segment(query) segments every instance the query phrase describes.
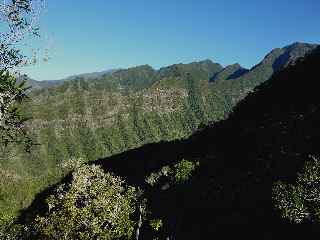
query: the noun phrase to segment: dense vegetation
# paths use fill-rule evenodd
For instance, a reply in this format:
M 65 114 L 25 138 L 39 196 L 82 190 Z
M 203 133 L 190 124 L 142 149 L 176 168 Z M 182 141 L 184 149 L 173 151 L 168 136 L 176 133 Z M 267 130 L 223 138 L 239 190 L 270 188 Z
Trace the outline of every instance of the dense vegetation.
M 20 143 L 24 143 L 27 151 L 31 148 L 32 142 L 25 130 L 25 122 L 26 120 L 22 114 L 19 105 L 22 101 L 26 99 L 26 90 L 25 83 L 16 84 L 16 80 L 8 71 L 2 70 L 4 71 L 0 71 L 0 144 L 1 148 L 6 147 L 11 144 Z
M 288 183 L 290 184 L 280 181 L 274 184 L 273 193 L 275 205 L 280 212 L 283 218 L 285 218 L 295 223 L 312 222 L 319 223 L 320 217 L 319 211 L 320 195 L 319 183 L 320 175 L 320 167 L 319 160 L 311 155 L 311 159 L 306 162 L 304 169 L 302 173 L 298 174 L 296 184 Z
M 132 216 L 138 207 L 142 193 L 133 187 L 125 185 L 124 181 L 120 178 L 104 172 L 100 167 L 94 165 L 90 166 L 84 166 L 74 170 L 72 181 L 69 185 L 62 185 L 57 188 L 56 192 L 47 198 L 48 211 L 42 216 L 38 216 L 35 220 L 34 226 L 37 238 L 42 239 L 125 239 L 131 239 L 135 229 L 135 221 L 132 220 Z
M 131 151 L 99 162 L 108 169 L 112 169 L 136 183 L 142 183 L 143 176 L 182 159 L 197 159 L 201 165 L 196 171 L 192 181 L 177 187 L 173 185 L 166 190 L 160 190 L 167 182 L 163 182 L 155 192 L 151 190 L 153 211 L 164 219 L 164 234 L 171 235 L 178 239 L 205 239 L 209 236 L 239 237 L 268 239 L 301 238 L 319 233 L 317 222 L 318 194 L 318 176 L 319 166 L 315 156 L 319 156 L 319 132 L 317 126 L 320 117 L 318 95 L 316 87 L 318 79 L 317 72 L 320 60 L 319 48 L 314 54 L 277 74 L 269 81 L 259 87 L 239 104 L 227 120 L 215 123 L 196 134 L 186 141 L 146 146 L 138 150 Z M 301 216 L 305 217 L 303 224 L 297 225 L 291 223 L 292 217 Z M 288 190 L 276 192 L 280 182 Z M 284 208 L 278 201 L 288 203 Z M 282 215 L 290 220 L 281 219 Z M 225 231 L 230 228 L 234 231 Z
M 311 54 L 275 74 L 270 80 L 260 85 L 236 106 L 228 118 L 219 122 L 215 122 L 193 134 L 190 138 L 184 140 L 151 144 L 104 159 L 100 159 L 94 163 L 124 178 L 128 184 L 144 189 L 151 220 L 149 225 L 144 221 L 141 230 L 141 239 L 166 239 L 208 239 L 208 236 L 223 236 L 228 239 L 240 238 L 253 239 L 281 239 L 286 238 L 299 239 L 319 235 L 318 217 L 319 195 L 319 139 L 320 133 L 317 127 L 320 117 L 317 87 L 317 73 L 320 60 L 320 47 Z M 26 223 L 44 213 L 45 199 L 52 194 L 53 190 L 49 188 L 37 196 L 35 202 L 20 216 L 20 221 Z M 296 97 L 308 92 L 301 98 Z M 63 182 L 70 181 L 68 176 Z
M 66 82 L 56 87 L 34 91 L 30 102 L 25 105 L 25 113 L 34 117 L 28 126 L 35 141 L 39 143 L 29 155 L 16 147 L 2 153 L 1 170 L 1 185 L 0 200 L 1 212 L 4 216 L 15 214 L 17 210 L 29 205 L 35 194 L 45 187 L 62 179 L 73 167 L 75 158 L 85 162 L 116 154 L 149 143 L 186 137 L 199 127 L 213 121 L 224 119 L 235 105 L 258 85 L 267 80 L 272 74 L 315 47 L 314 45 L 295 44 L 288 47 L 272 51 L 261 63 L 250 70 L 239 73 L 239 67 L 230 67 L 226 69 L 209 61 L 187 64 L 178 64 L 156 71 L 147 65 L 127 70 L 121 70 L 97 79 L 86 80 L 78 79 Z M 189 147 L 177 145 L 159 150 L 152 145 L 147 145 L 144 149 L 150 148 L 147 153 L 139 153 L 135 156 L 129 154 L 114 156 L 118 163 L 110 162 L 115 172 L 128 179 L 131 185 L 146 184 L 145 179 L 152 173 L 159 173 L 163 166 L 171 166 L 172 172 L 179 168 L 175 159 L 185 155 L 181 150 Z M 168 223 L 179 219 L 172 220 L 169 215 L 173 210 L 180 219 L 184 210 L 173 205 L 185 206 L 178 202 L 184 198 L 191 199 L 185 203 L 188 208 L 191 200 L 201 201 L 195 198 L 199 194 L 201 184 L 212 186 L 204 183 L 210 179 L 202 170 L 200 180 L 194 182 L 195 192 L 185 191 L 191 183 L 187 181 L 173 181 L 172 175 L 165 178 L 150 192 L 157 195 L 151 198 L 160 200 L 150 202 L 154 219 L 164 219 L 163 235 L 172 230 Z M 249 152 L 243 145 L 246 139 L 234 138 L 238 130 L 231 127 L 223 133 L 214 134 L 191 147 L 188 151 L 203 152 L 200 156 L 216 159 L 207 149 L 218 148 L 222 143 L 237 150 L 243 148 L 240 153 Z M 244 176 L 240 169 L 229 170 L 234 173 L 227 182 L 235 181 Z M 200 169 L 183 161 L 187 173 L 192 170 L 197 176 Z M 222 154 L 216 169 L 210 173 L 214 175 L 220 169 L 227 157 Z M 161 201 L 172 201 L 172 194 L 176 194 L 176 200 L 171 203 L 164 204 L 165 209 L 159 205 Z M 163 157 L 159 163 L 153 165 L 154 154 Z M 208 189 L 203 192 L 220 192 L 218 185 Z M 185 159 L 198 160 L 199 156 L 188 153 Z M 206 160 L 200 164 L 205 170 L 210 161 Z M 200 202 L 200 207 L 208 207 L 209 202 Z M 232 187 L 228 183 L 223 194 L 229 195 L 227 189 Z M 169 183 L 169 190 L 162 197 L 162 189 L 167 189 Z M 234 196 L 227 201 L 218 200 L 228 205 Z M 248 115 L 254 113 L 259 111 L 250 109 Z M 123 164 L 124 159 L 131 159 L 129 163 Z M 195 224 L 195 228 L 200 228 L 201 220 L 199 225 Z M 269 107 L 261 105 L 262 110 Z M 180 187 L 170 189 L 171 185 Z M 191 208 L 194 213 L 199 210 Z M 138 181 L 135 177 L 143 178 Z M 223 181 L 221 174 L 219 181 Z M 160 218 L 160 208 L 162 213 Z
M 3 1 L 0 5 L 0 149 L 10 144 L 24 143 L 27 151 L 29 151 L 32 142 L 25 130 L 25 119 L 20 110 L 19 105 L 26 97 L 25 81 L 21 80 L 19 84 L 16 81 L 17 69 L 22 66 L 30 64 L 30 60 L 19 47 L 27 37 L 39 36 L 38 17 L 43 5 L 42 6 L 43 0 L 21 0 L 17 1 L 13 0 L 11 1 Z
M 0 53 L 0 239 L 12 240 L 43 239 L 154 239 L 211 239 L 221 235 L 225 239 L 292 239 L 311 238 L 320 234 L 320 180 L 319 131 L 317 125 L 320 119 L 320 107 L 316 85 L 320 60 L 320 47 L 311 44 L 295 43 L 281 49 L 275 49 L 266 56 L 263 61 L 249 70 L 235 64 L 225 67 L 207 60 L 188 64 L 177 64 L 157 70 L 148 65 L 131 68 L 77 75 L 60 80 L 38 82 L 18 75 L 17 68 L 37 62 L 35 51 L 32 57 L 25 56 L 19 46 L 27 36 L 39 36 L 38 19 L 43 6 L 44 0 L 13 0 L 0 3 L 1 30 Z M 26 102 L 28 93 L 32 97 Z M 26 88 L 26 83 L 34 88 Z

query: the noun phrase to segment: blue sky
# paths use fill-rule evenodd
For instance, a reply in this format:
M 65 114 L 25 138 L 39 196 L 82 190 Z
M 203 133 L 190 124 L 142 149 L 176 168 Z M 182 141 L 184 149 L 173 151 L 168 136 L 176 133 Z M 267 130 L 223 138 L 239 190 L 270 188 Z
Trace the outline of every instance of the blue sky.
M 246 67 L 250 67 L 260 61 L 271 49 L 284 46 L 296 41 L 318 43 L 320 39 L 320 0 L 269 0 L 265 1 L 257 0 L 76 0 L 46 0 L 46 10 L 41 21 L 42 35 L 41 43 L 35 42 L 33 47 L 49 48 L 50 61 L 47 63 L 41 62 L 34 66 L 25 68 L 23 71 L 33 78 L 38 80 L 59 79 L 74 74 L 104 70 L 114 68 L 122 68 L 144 64 L 148 64 L 156 68 L 180 62 L 185 63 L 209 58 L 224 65 L 232 64 L 237 62 Z

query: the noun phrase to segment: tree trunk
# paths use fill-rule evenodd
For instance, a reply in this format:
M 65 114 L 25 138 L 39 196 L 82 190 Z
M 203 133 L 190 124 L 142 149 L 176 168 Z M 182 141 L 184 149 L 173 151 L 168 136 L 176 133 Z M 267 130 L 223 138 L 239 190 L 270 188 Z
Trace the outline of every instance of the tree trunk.
M 140 211 L 138 226 L 136 230 L 136 240 L 139 240 L 140 230 L 140 229 L 142 225 L 142 218 L 143 212 L 143 208 L 140 204 L 139 209 L 139 213 Z

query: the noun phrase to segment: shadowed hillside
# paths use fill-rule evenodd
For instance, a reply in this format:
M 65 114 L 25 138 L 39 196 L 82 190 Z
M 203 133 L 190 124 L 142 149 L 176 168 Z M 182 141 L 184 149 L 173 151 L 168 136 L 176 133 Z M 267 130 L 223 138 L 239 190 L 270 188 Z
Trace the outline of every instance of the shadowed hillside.
M 227 236 L 238 236 L 269 239 L 278 239 L 290 236 L 295 237 L 311 236 L 317 230 L 311 225 L 298 225 L 292 226 L 279 218 L 273 207 L 271 197 L 272 184 L 277 180 L 294 181 L 301 170 L 306 160 L 310 159 L 310 155 L 319 156 L 319 143 L 320 133 L 317 126 L 320 119 L 320 105 L 316 86 L 319 79 L 317 72 L 320 62 L 320 48 L 314 54 L 277 74 L 269 81 L 259 87 L 239 104 L 228 119 L 206 128 L 194 135 L 188 140 L 183 142 L 144 147 L 140 151 L 136 150 L 111 159 L 107 159 L 100 162 L 108 169 L 113 169 L 114 163 L 116 172 L 125 176 L 133 177 L 135 182 L 139 182 L 138 178 L 147 175 L 147 171 L 155 171 L 161 164 L 166 165 L 171 161 L 177 161 L 183 158 L 200 160 L 200 168 L 190 183 L 185 186 L 175 187 L 164 192 L 156 192 L 152 198 L 155 202 L 155 212 L 160 209 L 158 214 L 166 213 L 168 222 L 175 222 L 175 228 L 171 229 L 179 239 L 206 239 L 206 236 L 214 236 L 221 233 Z M 225 232 L 231 228 L 235 232 Z
M 0 208 L 5 212 L 13 212 L 27 206 L 31 201 L 35 193 L 49 184 L 58 181 L 69 171 L 68 166 L 76 159 L 88 161 L 109 156 L 150 143 L 186 138 L 200 126 L 204 126 L 211 121 L 218 121 L 225 118 L 236 104 L 248 94 L 256 86 L 269 79 L 274 72 L 273 64 L 284 54 L 289 57 L 280 63 L 284 66 L 298 57 L 302 56 L 316 46 L 308 44 L 294 44 L 281 49 L 276 49 L 266 56 L 261 63 L 249 71 L 245 71 L 238 78 L 228 79 L 242 68 L 237 65 L 225 69 L 220 65 L 207 60 L 188 64 L 176 64 L 157 71 L 146 65 L 104 74 L 98 78 L 87 80 L 83 78 L 67 81 L 58 86 L 32 91 L 30 102 L 24 105 L 25 114 L 32 118 L 28 123 L 29 131 L 37 144 L 32 150 L 31 154 L 26 154 L 23 149 L 12 146 L 3 150 L 0 155 L 3 180 L 0 184 L 1 188 Z M 215 75 L 217 79 L 212 81 Z
M 317 49 L 304 59 L 300 59 L 274 75 L 270 80 L 262 84 L 253 91 L 234 108 L 228 119 L 218 122 L 214 122 L 193 134 L 190 138 L 185 140 L 152 144 L 93 162 L 103 166 L 107 171 L 111 171 L 126 178 L 130 184 L 141 186 L 146 192 L 153 215 L 163 219 L 165 224 L 160 233 L 161 237 L 169 236 L 173 239 L 210 239 L 221 235 L 225 239 L 232 239 L 238 237 L 249 239 L 275 239 L 312 237 L 314 233 L 320 233 L 316 225 L 308 224 L 294 225 L 280 218 L 273 205 L 272 198 L 272 185 L 279 180 L 291 182 L 295 181 L 305 162 L 311 155 L 319 157 L 320 141 L 320 133 L 318 125 L 320 120 L 320 104 L 316 87 L 319 80 L 318 71 L 320 60 L 320 48 Z M 156 185 L 152 187 L 145 181 L 150 173 L 159 171 L 163 166 L 175 164 L 183 159 L 199 161 L 200 165 L 191 179 L 185 183 L 176 185 L 164 178 Z M 32 206 L 24 214 L 31 213 L 40 207 L 42 199 L 40 194 Z M 149 231 L 145 229 L 143 239 L 151 239 Z

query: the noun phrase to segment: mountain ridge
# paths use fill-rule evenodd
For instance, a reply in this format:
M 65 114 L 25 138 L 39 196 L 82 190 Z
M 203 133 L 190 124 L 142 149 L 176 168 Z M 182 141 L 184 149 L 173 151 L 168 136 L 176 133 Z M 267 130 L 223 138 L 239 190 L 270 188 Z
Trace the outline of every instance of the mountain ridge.
M 313 223 L 307 224 L 294 224 L 280 218 L 273 205 L 272 192 L 272 186 L 277 180 L 294 180 L 310 154 L 317 156 L 320 152 L 319 138 L 320 134 L 318 126 L 320 119 L 320 105 L 318 100 L 317 79 L 320 60 L 320 46 L 295 64 L 282 69 L 276 73 L 267 81 L 258 86 L 241 101 L 237 105 L 227 119 L 212 123 L 196 132 L 187 139 L 148 144 L 141 147 L 106 158 L 102 158 L 90 163 L 102 165 L 107 171 L 111 171 L 123 177 L 131 184 L 142 187 L 146 191 L 153 216 L 162 219 L 164 223 L 163 229 L 159 233 L 162 237 L 171 236 L 177 239 L 208 239 L 208 236 L 216 236 L 223 235 L 225 239 L 233 239 L 237 237 L 244 237 L 248 239 L 257 239 L 257 235 L 264 239 L 282 239 L 286 238 L 299 239 L 319 234 L 319 229 Z M 164 176 L 156 187 L 150 187 L 145 180 L 148 175 L 182 160 L 186 159 L 200 162 L 199 168 L 191 179 L 187 183 L 177 186 L 172 184 Z M 32 214 L 41 212 L 40 203 L 44 204 L 44 197 L 50 193 L 50 188 L 46 191 L 39 195 L 29 209 Z M 144 234 L 144 239 L 152 239 L 147 230 Z M 306 84 L 301 85 L 301 79 L 306 79 Z M 162 184 L 167 185 L 166 189 L 162 188 Z M 303 94 L 303 98 L 296 97 Z
M 242 68 L 238 63 L 229 65 L 223 68 L 219 63 L 215 63 L 209 59 L 204 59 L 204 60 L 186 63 L 173 64 L 165 67 L 161 67 L 158 71 L 147 64 L 136 66 L 124 69 L 114 69 L 97 72 L 87 73 L 72 75 L 68 77 L 57 80 L 44 80 L 40 81 L 29 78 L 27 78 L 27 85 L 31 86 L 37 90 L 63 84 L 63 82 L 77 79 L 78 78 L 82 78 L 85 80 L 92 80 L 106 77 L 107 75 L 111 75 L 114 73 L 122 72 L 123 73 L 130 72 L 139 69 L 145 69 L 147 68 L 151 71 L 155 71 L 161 75 L 165 73 L 175 71 L 177 75 L 179 71 L 184 71 L 189 67 L 194 67 L 196 68 L 200 66 L 203 69 L 209 71 L 208 75 L 211 80 L 209 81 L 215 81 L 215 76 L 219 79 L 235 79 L 240 77 L 248 72 L 246 68 Z M 311 44 L 299 42 L 295 42 L 282 48 L 276 48 L 269 52 L 263 59 L 260 63 L 252 67 L 249 71 L 253 70 L 261 64 L 265 64 L 272 60 L 274 55 L 280 55 L 273 65 L 274 70 L 277 71 L 284 63 L 291 62 L 295 60 L 300 56 L 313 49 L 318 45 L 314 44 Z M 231 72 L 228 76 L 221 77 L 228 73 L 229 71 L 234 71 L 232 76 Z M 221 73 L 217 73 L 221 71 Z
M 57 80 L 36 80 L 24 75 L 18 77 L 18 81 L 20 81 L 25 80 L 27 85 L 27 86 L 31 86 L 33 89 L 37 90 L 54 86 L 57 86 L 63 84 L 63 82 L 77 79 L 78 78 L 82 78 L 87 80 L 92 79 L 96 79 L 94 78 L 100 77 L 107 74 L 111 74 L 116 71 L 121 70 L 119 69 L 109 69 L 111 70 L 106 70 L 98 72 L 94 72 L 79 74 L 73 75 Z
M 66 81 L 61 85 L 43 89 L 35 90 L 30 93 L 30 101 L 24 104 L 23 111 L 27 117 L 33 117 L 26 123 L 30 133 L 35 142 L 41 144 L 34 146 L 32 154 L 27 154 L 17 146 L 10 146 L 6 149 L 1 149 L 2 160 L 0 166 L 3 170 L 4 178 L 0 185 L 2 197 L 0 201 L 0 212 L 16 211 L 27 206 L 38 191 L 44 187 L 61 179 L 68 169 L 61 166 L 66 166 L 75 159 L 90 161 L 109 156 L 150 143 L 186 138 L 201 126 L 205 125 L 212 121 L 216 122 L 226 118 L 231 112 L 235 105 L 253 91 L 255 87 L 268 80 L 275 72 L 273 64 L 281 55 L 283 51 L 278 51 L 254 69 L 234 79 L 226 79 L 210 82 L 210 77 L 224 68 L 220 65 L 209 61 L 205 61 L 188 64 L 179 64 L 161 71 L 148 67 L 134 68 L 129 71 L 121 70 L 97 79 L 88 80 L 80 79 Z M 13 181 L 5 176 L 17 176 Z

